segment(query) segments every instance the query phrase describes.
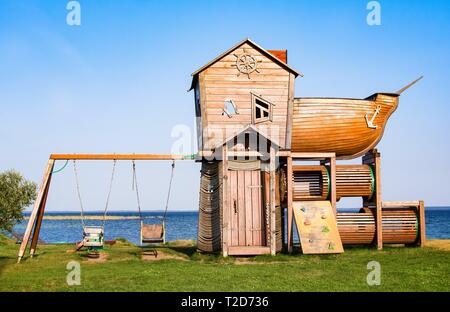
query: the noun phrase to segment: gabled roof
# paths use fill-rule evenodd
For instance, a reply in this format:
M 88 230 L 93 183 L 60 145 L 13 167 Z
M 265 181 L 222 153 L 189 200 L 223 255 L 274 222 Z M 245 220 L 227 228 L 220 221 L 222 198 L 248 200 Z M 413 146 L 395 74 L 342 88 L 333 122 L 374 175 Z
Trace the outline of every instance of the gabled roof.
M 283 68 L 292 73 L 297 77 L 299 75 L 303 77 L 302 73 L 297 71 L 281 60 L 273 54 L 263 48 L 248 38 L 246 38 L 229 49 L 197 70 L 192 74 L 193 78 L 189 91 L 195 87 L 195 83 L 197 79 L 198 74 L 210 66 L 215 63 L 228 54 L 243 44 L 247 43 L 254 47 L 254 48 L 273 61 Z
M 248 131 L 253 131 L 262 136 L 267 140 L 275 144 L 279 147 L 281 145 L 275 139 L 271 138 L 265 133 L 251 124 L 249 124 L 243 128 L 225 139 L 218 144 L 215 145 L 216 147 L 224 144 L 227 143 L 243 133 L 250 132 Z

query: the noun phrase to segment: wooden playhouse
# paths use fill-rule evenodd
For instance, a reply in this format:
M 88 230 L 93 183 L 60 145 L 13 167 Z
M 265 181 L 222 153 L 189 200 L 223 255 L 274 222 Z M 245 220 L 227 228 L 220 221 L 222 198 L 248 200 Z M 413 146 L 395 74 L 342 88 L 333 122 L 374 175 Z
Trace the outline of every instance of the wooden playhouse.
M 396 110 L 400 94 L 416 81 L 395 93 L 376 93 L 364 99 L 322 98 L 295 98 L 295 78 L 303 75 L 287 64 L 287 50 L 266 50 L 247 38 L 237 44 L 193 73 L 191 88 L 194 92 L 199 151 L 196 159 L 201 163 L 198 235 L 198 250 L 204 252 L 220 252 L 224 255 L 244 255 L 275 254 L 283 250 L 292 252 L 294 219 L 300 239 L 302 253 L 343 253 L 343 244 L 374 244 L 381 250 L 383 243 L 423 244 L 425 238 L 424 207 L 422 201 L 402 202 L 383 202 L 381 197 L 380 154 L 375 148 L 382 137 L 388 118 Z M 337 213 L 336 202 L 343 197 L 363 197 L 363 206 L 358 213 Z M 362 157 L 361 165 L 336 164 L 336 161 Z
M 136 193 L 141 223 L 141 243 L 165 241 L 165 222 L 175 161 L 196 159 L 201 165 L 198 234 L 198 250 L 204 252 L 220 252 L 224 255 L 242 255 L 275 254 L 283 250 L 292 252 L 294 219 L 303 253 L 343 253 L 343 244 L 375 244 L 380 250 L 384 243 L 423 245 L 425 238 L 424 205 L 422 201 L 400 202 L 382 202 L 380 171 L 380 154 L 375 148 L 382 137 L 388 118 L 396 110 L 400 94 L 418 80 L 393 93 L 376 93 L 364 99 L 320 98 L 295 98 L 295 78 L 302 75 L 287 64 L 287 50 L 265 50 L 247 38 L 193 73 L 191 90 L 194 90 L 199 152 L 195 155 L 151 154 L 50 154 L 35 204 L 30 215 L 18 253 L 18 263 L 22 259 L 30 242 L 30 258 L 35 254 L 53 173 L 61 171 L 72 159 L 76 177 L 76 162 L 83 160 L 113 161 L 112 172 L 107 200 L 108 204 L 116 161 L 131 161 L 135 180 L 135 160 L 173 161 L 166 206 L 162 222 L 154 226 L 143 224 L 136 181 Z M 83 242 L 102 248 L 107 203 L 101 230 L 83 225 Z M 335 203 L 344 197 L 362 197 L 364 203 L 358 213 L 337 212 Z M 362 156 L 361 164 L 336 164 L 337 160 L 353 159 Z M 66 161 L 62 168 L 54 170 L 55 161 Z M 83 205 L 76 179 L 81 212 L 83 218 Z

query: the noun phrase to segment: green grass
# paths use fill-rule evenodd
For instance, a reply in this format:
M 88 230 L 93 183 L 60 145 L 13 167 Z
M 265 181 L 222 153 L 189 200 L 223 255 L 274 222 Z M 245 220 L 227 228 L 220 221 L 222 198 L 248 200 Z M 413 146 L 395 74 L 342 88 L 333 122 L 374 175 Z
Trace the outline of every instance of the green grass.
M 105 249 L 107 259 L 103 262 L 91 262 L 84 256 L 84 252 L 67 253 L 74 246 L 64 245 L 47 245 L 39 246 L 37 256 L 32 259 L 24 258 L 21 264 L 16 264 L 17 245 L 13 242 L 0 237 L 0 291 L 450 291 L 450 251 L 434 248 L 386 247 L 383 251 L 367 248 L 347 248 L 344 254 L 336 255 L 293 255 L 261 256 L 250 258 L 223 258 L 217 255 L 198 254 L 193 246 L 170 244 L 158 249 L 164 253 L 178 258 L 153 261 L 141 260 L 142 249 L 129 243 L 122 241 Z M 81 286 L 68 286 L 66 282 L 66 264 L 73 259 L 81 263 Z M 372 260 L 380 261 L 382 273 L 380 286 L 368 286 L 366 282 L 367 263 Z M 443 243 L 448 247 L 450 242 Z

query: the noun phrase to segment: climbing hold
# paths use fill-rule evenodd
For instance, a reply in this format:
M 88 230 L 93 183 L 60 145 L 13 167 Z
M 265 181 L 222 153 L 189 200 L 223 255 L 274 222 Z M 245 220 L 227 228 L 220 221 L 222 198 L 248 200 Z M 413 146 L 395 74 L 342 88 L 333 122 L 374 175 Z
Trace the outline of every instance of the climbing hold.
M 330 231 L 328 227 L 327 226 L 323 226 L 322 231 L 324 233 L 328 233 Z
M 334 250 L 334 244 L 331 242 L 329 242 L 328 247 L 329 250 Z
M 300 210 L 303 212 L 307 211 L 306 210 L 303 206 Z
M 311 223 L 311 221 L 309 219 L 305 219 L 304 224 L 306 225 L 310 225 Z
M 326 215 L 322 215 L 321 217 L 322 219 L 326 219 L 328 217 Z

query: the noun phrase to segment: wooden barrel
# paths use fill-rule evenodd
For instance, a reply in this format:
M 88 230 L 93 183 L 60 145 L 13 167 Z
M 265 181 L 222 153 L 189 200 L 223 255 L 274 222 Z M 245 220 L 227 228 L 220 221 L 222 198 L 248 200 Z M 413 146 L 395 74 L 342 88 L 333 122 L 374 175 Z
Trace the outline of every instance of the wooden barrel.
M 309 166 L 304 165 L 300 166 L 293 166 L 293 201 L 310 200 L 326 200 L 328 196 L 329 190 L 329 186 L 328 182 L 329 180 L 327 168 L 324 166 Z
M 373 174 L 372 169 L 369 165 L 337 165 L 336 168 L 336 196 L 338 201 L 342 197 L 363 197 L 370 198 L 374 192 L 375 186 L 375 179 Z
M 382 212 L 382 225 L 383 243 L 400 244 L 412 244 L 416 242 L 418 238 L 418 217 L 415 208 L 384 208 Z M 343 244 L 372 244 L 376 239 L 376 229 L 375 216 L 373 210 L 363 209 L 358 213 L 337 213 L 337 223 L 340 236 Z
M 294 201 L 323 200 L 328 199 L 330 194 L 329 179 L 329 167 L 321 165 L 304 165 L 300 166 L 293 166 L 293 197 Z M 337 200 L 343 197 L 362 197 L 369 198 L 373 195 L 375 188 L 375 181 L 372 169 L 369 165 L 338 165 L 336 168 L 336 194 Z
M 200 187 L 199 202 L 199 211 L 198 230 L 197 247 L 199 251 L 208 252 L 215 252 L 221 250 L 221 231 L 220 222 L 221 218 L 220 211 L 220 190 L 219 167 L 218 162 L 210 162 L 204 161 L 202 163 Z

